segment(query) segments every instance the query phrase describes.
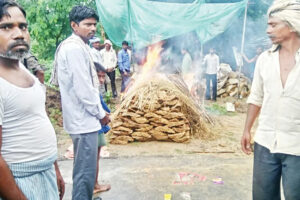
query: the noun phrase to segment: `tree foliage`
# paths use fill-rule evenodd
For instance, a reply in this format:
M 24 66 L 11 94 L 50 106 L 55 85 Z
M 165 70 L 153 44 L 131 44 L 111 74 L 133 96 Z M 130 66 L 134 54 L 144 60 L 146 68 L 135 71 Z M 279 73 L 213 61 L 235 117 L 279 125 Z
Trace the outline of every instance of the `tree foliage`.
M 71 34 L 71 29 L 69 23 L 69 19 L 68 14 L 72 7 L 79 4 L 88 6 L 92 7 L 96 9 L 95 0 L 17 0 L 24 8 L 26 10 L 32 42 L 31 44 L 33 53 L 40 59 L 47 60 L 53 60 L 55 52 L 57 46 L 60 42 Z M 269 5 L 266 0 L 249 0 L 248 16 L 254 20 L 258 19 L 263 16 L 266 12 Z M 223 3 L 236 2 L 241 0 L 206 0 L 207 3 Z M 181 0 L 154 0 L 156 1 L 181 2 L 186 2 Z M 191 2 L 195 0 L 187 0 Z M 241 19 L 243 16 L 241 14 Z
M 34 53 L 38 58 L 46 60 L 52 60 L 54 56 L 57 45 L 63 40 L 71 34 L 71 30 L 68 15 L 73 6 L 78 5 L 86 5 L 95 8 L 95 4 L 93 0 L 17 0 L 23 7 L 27 13 L 27 19 L 29 23 L 29 29 L 32 41 L 31 46 Z

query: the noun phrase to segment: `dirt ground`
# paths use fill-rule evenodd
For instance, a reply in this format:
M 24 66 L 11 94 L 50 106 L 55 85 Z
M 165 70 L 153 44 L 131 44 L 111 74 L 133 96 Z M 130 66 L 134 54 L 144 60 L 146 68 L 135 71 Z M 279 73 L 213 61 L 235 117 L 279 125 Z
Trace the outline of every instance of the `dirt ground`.
M 208 112 L 215 124 L 210 125 L 211 133 L 215 135 L 215 139 L 208 140 L 204 140 L 193 138 L 190 143 L 186 144 L 182 144 L 167 142 L 155 142 L 157 141 L 142 143 L 144 142 L 136 142 L 126 145 L 116 145 L 108 144 L 108 149 L 111 156 L 132 156 L 145 155 L 149 156 L 154 155 L 167 155 L 190 154 L 203 154 L 207 153 L 226 154 L 234 153 L 235 154 L 241 154 L 240 145 L 240 141 L 246 116 L 246 113 L 235 112 L 233 113 L 215 113 L 219 111 L 217 109 L 216 111 Z M 56 130 L 58 139 L 59 156 L 63 161 L 64 157 L 63 156 L 67 149 L 72 143 L 72 142 L 68 134 L 64 132 L 63 128 L 56 126 Z M 226 100 L 221 99 L 216 102 L 206 101 L 206 107 L 210 108 L 216 105 L 223 107 Z M 242 102 L 243 104 L 246 102 Z
M 247 156 L 242 153 L 240 147 L 240 141 L 246 116 L 246 105 L 245 100 L 237 100 L 233 98 L 219 99 L 217 102 L 205 101 L 205 107 L 208 113 L 215 123 L 210 126 L 211 132 L 215 135 L 214 139 L 208 140 L 204 140 L 193 138 L 189 144 L 182 144 L 167 142 L 136 142 L 125 145 L 114 145 L 108 144 L 107 149 L 111 156 L 100 160 L 100 173 L 99 182 L 104 183 L 109 182 L 112 186 L 112 191 L 100 194 L 101 198 L 107 200 L 124 200 L 131 199 L 135 200 L 162 199 L 165 193 L 170 193 L 173 195 L 172 200 L 176 199 L 180 200 L 184 194 L 192 195 L 191 199 L 202 200 L 219 200 L 217 199 L 244 200 L 251 199 L 252 156 Z M 64 199 L 71 199 L 72 183 L 72 160 L 67 160 L 64 156 L 66 150 L 72 143 L 68 134 L 60 127 L 61 123 L 60 112 L 51 110 L 53 111 L 47 113 L 56 119 L 53 120 L 57 134 L 59 155 L 59 164 L 66 183 L 66 194 Z M 189 184 L 174 185 L 174 181 L 180 172 L 197 173 L 204 174 L 206 181 Z M 58 97 L 54 98 L 56 92 L 50 91 L 51 97 L 48 103 L 50 108 L 57 107 L 53 102 L 61 99 Z M 227 102 L 234 103 L 238 112 L 227 112 L 225 108 Z M 222 177 L 224 184 L 219 185 L 212 182 L 212 178 Z
M 206 110 L 214 122 L 209 128 L 214 136 L 214 139 L 208 140 L 204 140 L 193 138 L 189 144 L 182 144 L 167 142 L 149 142 L 145 143 L 141 142 L 135 142 L 124 146 L 122 145 L 114 145 L 108 144 L 108 149 L 111 156 L 132 156 L 145 155 L 149 156 L 154 155 L 166 155 L 191 154 L 203 154 L 207 153 L 226 154 L 234 153 L 235 154 L 241 154 L 240 145 L 240 141 L 246 116 L 246 111 L 247 107 L 245 99 L 239 100 L 232 98 L 228 98 L 224 99 L 218 99 L 217 102 L 207 101 L 204 102 Z M 57 133 L 59 154 L 59 158 L 63 161 L 66 150 L 72 143 L 72 142 L 68 134 L 62 129 L 62 116 L 60 110 L 60 97 L 58 91 L 48 88 L 47 110 L 54 125 Z M 236 104 L 236 112 L 226 112 L 226 102 L 230 102 Z M 110 102 L 113 107 L 117 106 L 119 100 L 115 99 Z M 120 79 L 117 80 L 117 85 L 120 85 Z

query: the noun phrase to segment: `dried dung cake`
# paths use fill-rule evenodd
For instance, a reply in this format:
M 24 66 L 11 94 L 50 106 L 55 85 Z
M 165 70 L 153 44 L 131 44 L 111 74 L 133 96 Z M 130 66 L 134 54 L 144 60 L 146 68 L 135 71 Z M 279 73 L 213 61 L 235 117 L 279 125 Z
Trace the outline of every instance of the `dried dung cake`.
M 211 136 L 207 128 L 207 123 L 210 123 L 210 119 L 206 114 L 203 108 L 195 103 L 186 86 L 180 77 L 175 75 L 169 76 L 159 74 L 153 79 L 146 81 L 136 82 L 128 92 L 121 104 L 114 114 L 111 126 L 113 128 L 110 132 L 110 143 L 115 144 L 126 144 L 129 142 L 138 141 L 143 142 L 156 140 L 159 141 L 171 141 L 181 143 L 189 142 L 192 136 L 199 137 L 205 139 Z

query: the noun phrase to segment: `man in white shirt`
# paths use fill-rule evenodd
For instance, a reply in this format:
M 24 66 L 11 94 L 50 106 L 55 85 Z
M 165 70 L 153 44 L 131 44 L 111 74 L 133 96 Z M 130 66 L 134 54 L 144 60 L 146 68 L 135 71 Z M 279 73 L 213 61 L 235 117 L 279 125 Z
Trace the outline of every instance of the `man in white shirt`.
M 102 64 L 106 70 L 107 72 L 108 77 L 110 78 L 113 97 L 116 98 L 117 96 L 117 92 L 115 82 L 115 69 L 117 65 L 117 58 L 115 50 L 112 48 L 112 44 L 110 40 L 105 40 L 104 44 L 105 46 L 105 48 L 100 51 L 100 56 L 103 62 Z
M 282 179 L 284 195 L 286 200 L 292 200 L 299 199 L 300 195 L 300 175 L 299 171 L 300 167 L 300 91 L 299 87 L 300 83 L 300 4 L 299 0 L 287 0 L 285 1 L 275 1 L 268 11 L 268 26 L 267 33 L 274 44 L 271 49 L 261 54 L 257 60 L 251 92 L 248 101 L 248 112 L 243 135 L 241 142 L 242 149 L 246 154 L 250 154 L 252 150 L 250 142 L 251 138 L 250 132 L 255 120 L 259 114 L 259 124 L 254 139 L 253 195 L 253 200 L 280 200 L 280 183 Z
M 103 60 L 100 55 L 100 51 L 102 47 L 103 48 L 100 42 L 100 38 L 94 36 L 93 38 L 89 40 L 89 42 L 91 46 L 91 52 L 93 59 L 94 62 L 97 63 L 103 67 Z M 100 84 L 99 87 L 100 94 L 103 96 L 106 94 L 107 90 L 106 84 Z
M 204 59 L 203 64 L 206 68 L 206 75 L 205 73 L 206 81 L 206 100 L 211 100 L 216 101 L 217 95 L 217 74 L 219 67 L 220 63 L 219 62 L 219 56 L 215 54 L 215 50 L 212 48 L 210 48 L 210 53 L 205 56 Z M 212 81 L 212 98 L 211 96 L 210 87 Z
M 28 199 L 32 200 L 45 199 L 62 199 L 64 192 L 64 182 L 61 176 L 56 162 L 57 156 L 57 148 L 55 132 L 46 113 L 45 106 L 45 91 L 38 79 L 31 74 L 20 61 L 25 57 L 29 50 L 29 43 L 30 39 L 26 17 L 26 12 L 17 4 L 13 1 L 9 0 L 2 0 L 0 3 L 0 199 L 23 200 Z
M 181 71 L 183 75 L 185 75 L 189 73 L 191 73 L 193 61 L 191 56 L 187 49 L 184 46 L 181 50 L 181 52 L 183 56 L 182 64 L 181 67 Z
M 102 58 L 100 56 L 100 52 L 101 48 L 100 39 L 97 37 L 93 37 L 93 38 L 89 40 L 89 42 L 91 46 L 91 51 L 93 58 L 94 62 L 96 62 L 102 64 L 103 62 Z
M 98 17 L 94 10 L 85 6 L 74 6 L 69 15 L 71 27 L 74 33 L 61 43 L 57 50 L 55 60 L 55 65 L 57 74 L 52 76 L 58 78 L 59 85 L 62 101 L 62 107 L 64 128 L 70 135 L 72 139 L 74 148 L 73 188 L 72 195 L 72 200 L 90 200 L 92 199 L 96 176 L 98 137 L 98 132 L 101 128 L 101 124 L 105 125 L 110 121 L 102 107 L 100 102 L 99 91 L 99 82 L 96 71 L 92 54 L 88 42 L 95 34 Z

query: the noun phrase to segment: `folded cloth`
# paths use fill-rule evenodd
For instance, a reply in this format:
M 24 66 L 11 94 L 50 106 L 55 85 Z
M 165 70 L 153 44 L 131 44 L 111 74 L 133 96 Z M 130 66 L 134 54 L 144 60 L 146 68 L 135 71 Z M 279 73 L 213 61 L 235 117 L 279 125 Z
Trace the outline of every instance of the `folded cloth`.
M 39 200 L 44 199 L 55 200 L 59 199 L 59 196 L 55 171 L 54 164 L 57 158 L 56 154 L 46 159 L 42 160 L 22 163 L 18 163 L 8 164 L 11 171 L 18 186 L 27 198 L 29 200 Z
M 110 131 L 110 127 L 107 125 L 101 127 L 103 128 L 99 130 L 98 133 L 99 134 L 103 134 L 104 132 L 104 134 Z

